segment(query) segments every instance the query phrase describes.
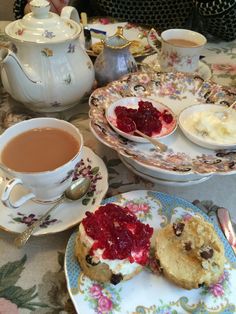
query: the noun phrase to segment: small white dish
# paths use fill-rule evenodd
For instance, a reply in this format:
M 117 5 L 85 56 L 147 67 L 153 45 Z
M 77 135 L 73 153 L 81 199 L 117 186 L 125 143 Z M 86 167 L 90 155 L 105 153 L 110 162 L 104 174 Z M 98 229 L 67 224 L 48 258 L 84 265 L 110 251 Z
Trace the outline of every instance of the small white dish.
M 84 217 L 86 211 L 92 211 L 99 206 L 99 205 L 106 193 L 108 188 L 108 174 L 107 169 L 102 159 L 98 156 L 88 147 L 84 147 L 83 150 L 82 160 L 78 165 L 77 173 L 82 176 L 90 178 L 92 182 L 91 186 L 87 194 L 81 199 L 73 201 L 67 199 L 56 209 L 51 213 L 45 221 L 35 232 L 32 236 L 39 236 L 48 234 L 52 234 L 66 230 L 78 224 Z M 6 207 L 0 202 L 0 229 L 14 233 L 21 233 L 31 224 L 45 213 L 52 204 L 40 204 L 31 200 L 16 210 L 10 209 Z M 17 187 L 13 197 L 19 197 L 23 190 Z M 0 175 L 0 184 L 3 179 Z
M 236 148 L 236 112 L 228 112 L 228 119 L 223 119 L 221 112 L 227 110 L 224 106 L 220 105 L 210 104 L 200 104 L 194 105 L 184 109 L 180 114 L 178 120 L 180 128 L 184 134 L 189 140 L 198 145 L 210 149 L 218 150 L 221 149 L 231 149 Z M 226 137 L 231 128 L 232 134 L 231 138 L 227 140 Z
M 143 59 L 142 64 L 145 65 L 146 65 L 153 69 L 154 71 L 158 72 L 162 71 L 161 70 L 157 54 L 153 54 Z M 196 72 L 203 80 L 208 80 L 211 78 L 212 74 L 210 67 L 204 62 L 203 61 L 199 61 L 199 66 Z
M 131 109 L 138 109 L 139 107 L 138 105 L 139 101 L 148 101 L 152 103 L 153 107 L 162 112 L 166 109 L 173 117 L 172 122 L 168 124 L 162 121 L 162 128 L 160 133 L 150 136 L 152 138 L 161 139 L 170 135 L 176 130 L 177 126 L 177 119 L 175 115 L 172 110 L 168 107 L 162 104 L 151 99 L 139 97 L 126 97 L 118 100 L 111 104 L 106 110 L 106 118 L 111 127 L 120 135 L 127 139 L 135 142 L 144 143 L 150 142 L 145 138 L 140 136 L 125 132 L 121 130 L 117 127 L 117 121 L 116 123 L 117 118 L 115 113 L 115 109 L 119 106 Z

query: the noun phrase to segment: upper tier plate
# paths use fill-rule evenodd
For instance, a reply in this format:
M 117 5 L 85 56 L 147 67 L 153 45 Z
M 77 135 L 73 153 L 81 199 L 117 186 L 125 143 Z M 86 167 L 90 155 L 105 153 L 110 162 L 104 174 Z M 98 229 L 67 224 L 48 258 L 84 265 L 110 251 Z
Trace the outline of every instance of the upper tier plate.
M 136 96 L 148 98 L 152 100 L 161 102 L 171 108 L 177 116 L 182 110 L 190 105 L 204 103 L 215 103 L 225 105 L 229 105 L 235 100 L 236 90 L 220 86 L 210 81 L 204 81 L 197 74 L 141 72 L 127 75 L 121 79 L 113 82 L 102 88 L 95 90 L 90 97 L 89 101 L 90 107 L 90 126 L 92 131 L 99 141 L 119 152 L 122 155 L 132 159 L 146 168 L 150 171 L 156 171 L 170 175 L 183 176 L 193 179 L 193 175 L 202 176 L 213 174 L 229 174 L 236 173 L 236 151 L 216 151 L 200 147 L 188 140 L 178 128 L 175 133 L 161 140 L 163 143 L 167 144 L 169 148 L 167 152 L 158 152 L 151 144 L 135 143 L 123 138 L 116 133 L 110 126 L 105 116 L 105 109 L 120 98 Z

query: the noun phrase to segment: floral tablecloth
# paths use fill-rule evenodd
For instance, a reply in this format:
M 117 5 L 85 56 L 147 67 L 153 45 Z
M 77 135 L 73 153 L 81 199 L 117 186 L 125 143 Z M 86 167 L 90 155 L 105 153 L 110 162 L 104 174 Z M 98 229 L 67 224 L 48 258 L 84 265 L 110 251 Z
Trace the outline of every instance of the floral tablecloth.
M 75 313 L 67 291 L 63 265 L 65 248 L 73 228 L 60 233 L 38 237 L 33 237 L 23 249 L 18 249 L 13 245 L 14 234 L 0 230 L 0 314 L 31 313 Z M 63 117 L 63 112 L 57 116 L 74 122 L 78 122 L 85 141 L 85 145 L 90 148 L 103 159 L 107 167 L 109 176 L 109 187 L 106 197 L 129 191 L 143 189 L 164 192 L 184 198 L 193 203 L 215 219 L 215 212 L 219 205 L 229 208 L 234 222 L 234 226 L 236 230 L 236 195 L 235 191 L 236 181 L 236 175 L 224 176 L 214 176 L 209 180 L 197 185 L 182 187 L 173 187 L 156 184 L 143 180 L 128 170 L 121 162 L 116 152 L 98 142 L 89 129 L 88 103 L 86 102 L 78 106 L 75 114 Z M 236 41 L 226 42 L 208 43 L 203 53 L 205 62 L 210 66 L 213 74 L 212 79 L 220 84 L 236 87 Z M 7 127 L 19 120 L 29 117 L 33 114 L 12 99 L 1 88 L 0 101 L 0 126 L 2 131 Z M 2 33 L 5 23 L 0 22 L 1 41 L 5 39 Z

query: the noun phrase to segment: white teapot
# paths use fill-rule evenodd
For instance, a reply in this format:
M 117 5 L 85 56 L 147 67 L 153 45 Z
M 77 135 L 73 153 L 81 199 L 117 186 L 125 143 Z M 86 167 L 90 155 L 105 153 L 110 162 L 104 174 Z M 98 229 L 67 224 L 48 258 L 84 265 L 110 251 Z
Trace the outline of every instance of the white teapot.
M 31 110 L 38 112 L 58 112 L 73 107 L 79 100 L 90 92 L 94 81 L 94 68 L 91 60 L 84 50 L 80 45 L 79 37 L 82 30 L 80 24 L 70 19 L 71 17 L 75 19 L 79 20 L 78 13 L 75 8 L 67 6 L 63 8 L 60 16 L 54 13 L 50 12 L 50 5 L 48 1 L 44 0 L 32 0 L 30 4 L 32 12 L 24 16 L 23 19 L 12 22 L 6 27 L 5 32 L 9 37 L 13 47 L 12 51 L 5 48 L 0 48 L 1 74 L 2 82 L 5 89 L 13 98 L 22 103 Z

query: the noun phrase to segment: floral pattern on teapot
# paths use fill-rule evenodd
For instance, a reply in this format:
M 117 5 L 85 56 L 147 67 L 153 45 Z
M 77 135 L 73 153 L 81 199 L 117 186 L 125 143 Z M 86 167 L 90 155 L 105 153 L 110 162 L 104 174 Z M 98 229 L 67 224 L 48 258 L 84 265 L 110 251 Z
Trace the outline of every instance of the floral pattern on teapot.
M 67 53 L 74 53 L 75 51 L 75 45 L 71 43 L 70 43 L 68 47 Z
M 24 32 L 24 29 L 19 29 L 14 33 L 17 35 L 22 36 Z
M 44 48 L 41 52 L 43 56 L 48 57 L 54 56 L 53 55 L 53 51 L 52 50 L 48 48 Z
M 45 30 L 43 34 L 44 37 L 51 39 L 57 36 L 51 31 Z

